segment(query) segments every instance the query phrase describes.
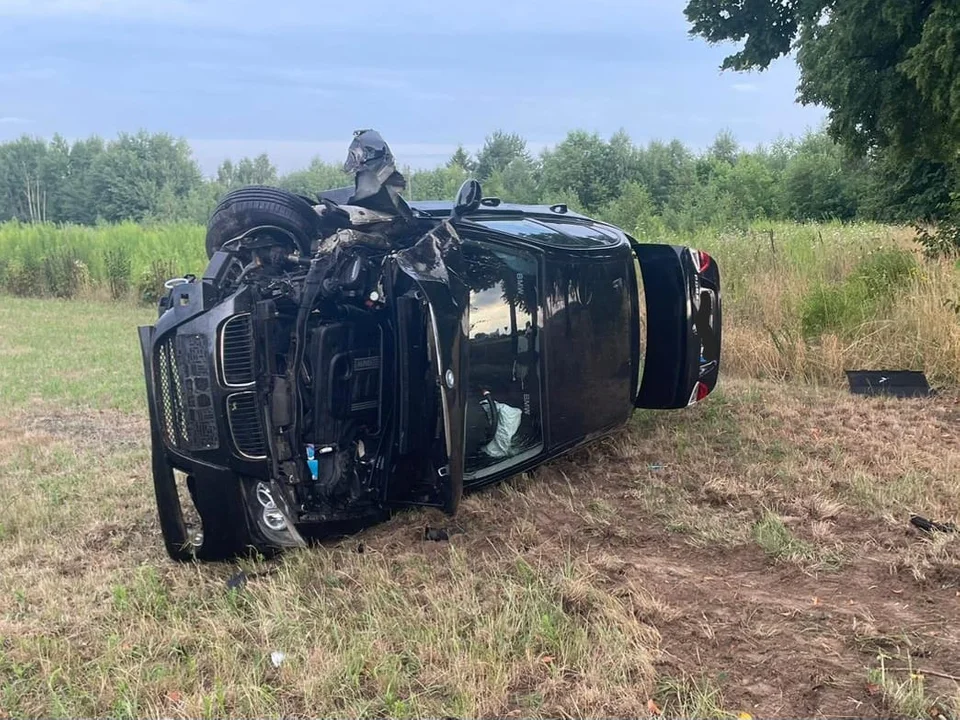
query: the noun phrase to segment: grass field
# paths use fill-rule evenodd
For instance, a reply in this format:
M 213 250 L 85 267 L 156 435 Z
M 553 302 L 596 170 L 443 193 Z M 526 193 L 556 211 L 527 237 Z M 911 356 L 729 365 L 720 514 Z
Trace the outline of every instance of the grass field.
M 263 563 L 242 563 L 252 578 L 243 590 L 225 587 L 237 565 L 179 566 L 167 561 L 160 539 L 149 476 L 148 436 L 135 327 L 154 314 L 134 304 L 0 297 L 0 598 L 0 717 L 429 716 L 674 716 L 799 715 L 927 717 L 934 702 L 950 717 L 960 710 L 957 661 L 960 656 L 960 545 L 953 535 L 925 538 L 907 524 L 911 512 L 956 523 L 960 501 L 960 396 L 948 390 L 935 399 L 903 401 L 855 398 L 834 387 L 747 378 L 748 360 L 741 358 L 706 404 L 687 411 L 638 414 L 628 429 L 530 475 L 467 498 L 455 521 L 427 512 L 406 512 L 358 536 Z M 728 357 L 748 357 L 750 324 L 729 314 Z M 753 291 L 735 284 L 728 291 L 734 307 L 749 308 Z M 423 541 L 426 524 L 450 527 L 450 542 Z

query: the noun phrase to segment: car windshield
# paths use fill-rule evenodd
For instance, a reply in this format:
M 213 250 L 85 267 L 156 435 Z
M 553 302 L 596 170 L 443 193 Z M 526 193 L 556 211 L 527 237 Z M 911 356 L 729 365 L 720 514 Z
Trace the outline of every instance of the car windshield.
M 470 289 L 469 374 L 465 460 L 465 474 L 474 478 L 482 477 L 537 455 L 542 450 L 541 401 L 540 393 L 537 270 L 536 259 L 530 254 L 477 243 L 469 243 L 464 246 L 466 265 L 465 277 Z

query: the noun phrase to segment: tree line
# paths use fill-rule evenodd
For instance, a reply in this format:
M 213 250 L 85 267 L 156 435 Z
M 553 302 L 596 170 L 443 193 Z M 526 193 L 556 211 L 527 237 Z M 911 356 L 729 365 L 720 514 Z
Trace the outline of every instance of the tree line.
M 460 146 L 443 167 L 405 172 L 410 199 L 453 199 L 462 180 L 472 176 L 482 181 L 485 194 L 520 203 L 564 203 L 644 235 L 658 230 L 691 231 L 706 225 L 739 226 L 758 220 L 875 220 L 885 222 L 937 222 L 951 212 L 951 193 L 960 190 L 960 174 L 956 163 L 918 157 L 906 160 L 880 150 L 852 155 L 822 130 L 751 149 L 741 147 L 729 132 L 721 132 L 707 149 L 697 152 L 677 140 L 635 144 L 623 130 L 608 138 L 577 129 L 558 144 L 535 155 L 521 136 L 499 130 L 489 135 L 476 155 Z M 230 189 L 251 184 L 275 185 L 313 198 L 320 191 L 352 183 L 337 164 L 314 159 L 304 168 L 281 176 L 267 155 L 223 162 L 213 178 L 204 178 L 187 142 L 163 133 L 138 132 L 106 141 L 98 137 L 69 142 L 58 135 L 50 140 L 28 137 L 0 144 L 0 221 L 69 223 L 205 221 L 220 197 Z
M 882 214 L 937 219 L 935 228 L 920 227 L 918 238 L 930 254 L 960 254 L 960 189 L 957 178 L 960 161 L 960 24 L 960 4 L 955 0 L 744 0 L 734 1 L 688 0 L 684 10 L 692 34 L 712 43 L 734 43 L 738 48 L 721 63 L 724 70 L 764 70 L 776 59 L 794 52 L 800 73 L 797 101 L 827 108 L 826 133 L 858 157 L 870 159 L 880 192 L 867 203 L 878 213 L 877 200 L 892 203 Z

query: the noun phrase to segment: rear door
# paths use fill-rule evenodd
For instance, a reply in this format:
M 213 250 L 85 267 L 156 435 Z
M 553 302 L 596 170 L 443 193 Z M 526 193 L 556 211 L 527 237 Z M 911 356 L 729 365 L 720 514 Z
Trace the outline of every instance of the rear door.
M 686 407 L 703 399 L 715 388 L 719 373 L 721 342 L 721 301 L 719 269 L 715 260 L 706 253 L 687 247 L 631 242 L 641 270 L 643 287 L 641 302 L 642 324 L 647 330 L 640 340 L 643 360 L 643 370 L 635 405 L 640 408 L 661 409 Z

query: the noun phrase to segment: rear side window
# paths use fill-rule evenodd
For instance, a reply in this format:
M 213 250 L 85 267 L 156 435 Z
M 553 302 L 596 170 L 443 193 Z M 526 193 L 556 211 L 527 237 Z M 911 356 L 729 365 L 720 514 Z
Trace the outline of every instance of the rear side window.
M 502 232 L 558 247 L 579 248 L 604 247 L 617 244 L 619 240 L 618 236 L 611 230 L 587 223 L 569 221 L 537 220 L 531 218 L 495 219 L 476 220 L 478 224 L 496 231 Z

